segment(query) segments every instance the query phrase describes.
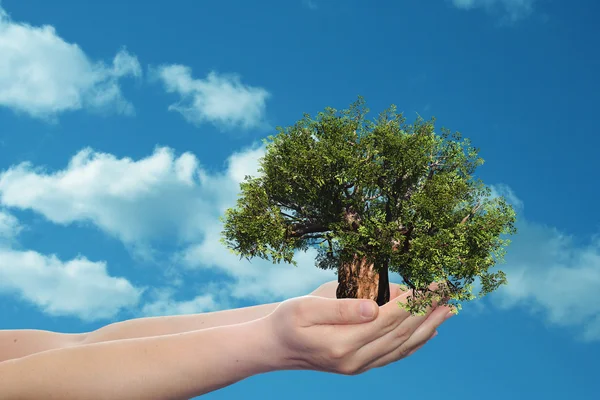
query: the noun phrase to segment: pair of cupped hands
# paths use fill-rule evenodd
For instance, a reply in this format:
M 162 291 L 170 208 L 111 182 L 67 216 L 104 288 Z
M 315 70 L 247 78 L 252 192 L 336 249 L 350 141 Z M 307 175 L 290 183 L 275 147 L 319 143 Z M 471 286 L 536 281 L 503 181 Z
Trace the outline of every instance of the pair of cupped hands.
M 309 295 L 294 298 L 281 302 L 274 311 L 266 317 L 286 359 L 294 369 L 306 369 L 348 375 L 356 375 L 377 367 L 381 367 L 412 355 L 437 334 L 437 328 L 453 314 L 449 306 L 438 306 L 435 302 L 424 315 L 412 315 L 399 306 L 397 302 L 406 302 L 412 291 L 403 291 L 398 284 L 390 284 L 390 301 L 381 307 L 371 300 L 359 299 L 336 299 L 337 282 L 333 281 L 322 285 Z

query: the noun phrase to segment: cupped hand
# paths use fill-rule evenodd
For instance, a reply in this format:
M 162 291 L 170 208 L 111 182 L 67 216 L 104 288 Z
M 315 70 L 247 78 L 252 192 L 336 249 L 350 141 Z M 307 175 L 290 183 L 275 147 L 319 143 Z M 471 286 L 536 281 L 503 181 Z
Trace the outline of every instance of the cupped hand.
M 285 367 L 291 369 L 305 369 L 349 375 L 354 375 L 395 362 L 412 354 L 436 334 L 436 329 L 451 315 L 449 307 L 432 305 L 423 316 L 412 315 L 397 305 L 398 301 L 405 302 L 410 292 L 405 292 L 379 308 L 374 301 L 359 299 L 336 299 L 313 296 L 304 296 L 284 301 L 267 317 L 277 343 L 277 347 L 286 363 Z

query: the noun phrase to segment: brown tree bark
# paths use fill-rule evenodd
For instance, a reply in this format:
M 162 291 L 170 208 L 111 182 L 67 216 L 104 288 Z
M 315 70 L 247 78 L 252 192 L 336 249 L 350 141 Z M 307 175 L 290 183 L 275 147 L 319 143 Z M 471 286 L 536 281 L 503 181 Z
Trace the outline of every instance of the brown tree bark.
M 338 286 L 336 293 L 336 298 L 349 298 L 370 299 L 376 301 L 379 306 L 386 304 L 390 299 L 388 268 L 387 264 L 378 269 L 374 264 L 367 261 L 364 257 L 360 258 L 355 254 L 352 261 L 348 263 L 342 263 L 338 268 Z M 348 209 L 345 216 L 346 221 L 351 229 L 357 230 L 360 223 L 360 216 L 352 210 Z
M 338 287 L 336 293 L 336 298 L 351 298 L 370 299 L 376 301 L 380 306 L 389 302 L 390 298 L 388 269 L 386 265 L 378 272 L 373 264 L 367 262 L 364 258 L 360 259 L 355 255 L 352 262 L 343 264 L 338 267 Z

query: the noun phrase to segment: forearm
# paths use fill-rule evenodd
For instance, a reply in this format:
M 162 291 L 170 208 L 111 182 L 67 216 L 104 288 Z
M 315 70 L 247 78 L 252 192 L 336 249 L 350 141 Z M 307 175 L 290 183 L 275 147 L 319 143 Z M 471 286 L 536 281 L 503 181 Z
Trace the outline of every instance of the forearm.
M 64 348 L 80 344 L 84 336 L 80 334 L 70 334 L 39 330 L 0 330 L 0 362 L 16 358 L 24 357 L 32 354 L 58 348 Z
M 0 363 L 0 391 L 4 400 L 52 398 L 86 400 L 128 398 L 155 400 L 167 400 L 188 399 L 226 386 L 253 375 L 280 369 L 282 360 L 277 359 L 279 352 L 274 347 L 272 333 L 265 319 L 259 319 L 248 323 L 171 335 L 106 342 L 47 351 L 22 358 Z
M 193 331 L 248 322 L 264 317 L 273 311 L 279 303 L 261 305 L 221 311 L 197 314 L 172 316 L 140 318 L 125 321 L 111 324 L 84 335 L 82 344 L 90 344 L 114 340 L 165 335 Z

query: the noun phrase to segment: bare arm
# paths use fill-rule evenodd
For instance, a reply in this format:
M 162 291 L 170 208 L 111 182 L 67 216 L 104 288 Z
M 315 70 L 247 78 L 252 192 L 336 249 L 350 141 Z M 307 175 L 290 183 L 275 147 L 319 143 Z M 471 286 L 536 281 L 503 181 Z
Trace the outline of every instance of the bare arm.
M 265 319 L 259 319 L 248 323 L 162 336 L 122 340 L 51 350 L 0 363 L 0 391 L 4 400 L 52 398 L 86 400 L 128 398 L 155 400 L 169 400 L 188 399 L 218 389 L 254 375 L 280 369 L 283 361 L 278 359 L 280 352 L 274 345 L 273 333 Z
M 256 306 L 197 314 L 155 317 L 138 318 L 106 325 L 93 332 L 87 333 L 82 337 L 82 344 L 89 344 L 115 340 L 156 336 L 179 333 L 249 322 L 264 317 L 273 311 L 281 303 L 272 303 Z
M 115 340 L 156 336 L 179 333 L 249 322 L 264 317 L 274 310 L 279 303 L 268 304 L 222 311 L 197 314 L 157 317 L 140 318 L 109 324 L 89 333 L 75 334 L 67 334 L 41 330 L 0 330 L 0 363 L 4 361 L 27 356 L 39 352 L 55 349 Z
M 69 334 L 40 330 L 0 330 L 0 365 L 4 361 L 27 356 L 36 353 L 58 348 L 65 348 L 80 344 L 84 337 L 82 334 Z
M 183 400 L 210 392 L 257 374 L 284 369 L 307 369 L 346 374 L 355 374 L 386 365 L 412 354 L 434 335 L 436 328 L 452 313 L 442 307 L 429 310 L 426 316 L 412 316 L 392 302 L 378 308 L 374 301 L 351 299 L 336 300 L 312 296 L 304 296 L 283 302 L 265 317 L 250 322 L 169 335 L 109 341 L 49 350 L 0 363 L 0 392 L 3 400 L 24 400 L 46 398 L 93 400 L 120 398 L 142 398 L 150 400 Z M 405 293 L 394 300 L 405 301 L 409 293 Z M 358 305 L 366 305 L 372 308 L 370 313 L 363 307 Z

